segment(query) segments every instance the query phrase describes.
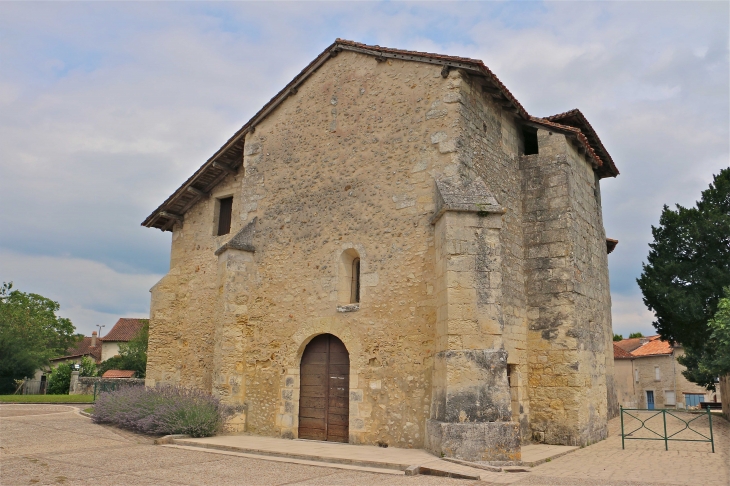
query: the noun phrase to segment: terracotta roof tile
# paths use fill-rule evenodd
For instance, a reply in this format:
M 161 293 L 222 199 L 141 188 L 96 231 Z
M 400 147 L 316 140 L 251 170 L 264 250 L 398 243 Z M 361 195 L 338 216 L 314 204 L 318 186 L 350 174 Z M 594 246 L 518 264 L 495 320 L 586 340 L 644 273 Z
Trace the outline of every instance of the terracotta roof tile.
M 102 378 L 134 378 L 136 373 L 136 372 L 132 370 L 107 370 L 102 376 Z
M 647 338 L 631 338 L 625 339 L 614 343 L 622 349 L 628 352 L 631 352 L 639 347 L 642 343 L 642 339 L 649 339 Z
M 605 163 L 599 172 L 603 175 L 607 175 L 615 178 L 619 173 L 609 153 L 605 148 L 597 134 L 591 125 L 579 109 L 574 109 L 569 111 L 548 117 L 545 119 L 555 122 L 577 128 L 585 135 L 590 145 Z
M 607 252 L 608 254 L 612 253 L 619 242 L 618 240 L 609 238 L 606 238 Z
M 338 38 L 310 63 L 267 103 L 246 123 L 187 180 L 143 221 L 142 226 L 156 227 L 164 231 L 171 230 L 175 222 L 181 220 L 186 211 L 228 175 L 227 171 L 216 165 L 222 163 L 235 171 L 242 162 L 243 145 L 242 138 L 289 96 L 296 93 L 297 87 L 323 64 L 342 50 L 364 53 L 383 60 L 387 57 L 398 59 L 428 62 L 450 68 L 464 69 L 486 79 L 487 83 L 497 96 L 511 106 L 519 118 L 538 125 L 547 127 L 572 135 L 585 150 L 587 158 L 591 160 L 600 177 L 619 175 L 615 165 L 585 117 L 576 110 L 546 118 L 531 117 L 516 98 L 487 66 L 480 60 L 462 57 L 368 45 Z
M 615 343 L 613 344 L 614 358 L 617 359 L 622 359 L 633 358 L 633 356 L 628 352 L 624 350 Z
M 93 358 L 98 363 L 101 359 L 101 342 L 98 338 L 96 341 L 96 346 L 91 347 L 92 338 L 84 336 L 75 346 L 69 348 L 66 355 L 49 360 L 54 361 L 78 357 L 89 356 Z
M 639 357 L 659 355 L 668 355 L 673 352 L 673 348 L 668 341 L 662 341 L 659 336 L 650 337 L 650 341 L 642 345 L 630 353 L 634 356 Z
M 134 318 L 120 318 L 114 326 L 102 339 L 102 341 L 122 341 L 124 342 L 129 341 L 136 336 L 145 324 L 149 321 L 148 319 Z

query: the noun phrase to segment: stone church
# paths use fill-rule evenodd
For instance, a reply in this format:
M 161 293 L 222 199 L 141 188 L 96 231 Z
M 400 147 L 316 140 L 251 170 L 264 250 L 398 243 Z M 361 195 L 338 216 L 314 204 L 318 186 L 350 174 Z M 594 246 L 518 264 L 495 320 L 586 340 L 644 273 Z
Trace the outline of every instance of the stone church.
M 600 180 L 620 173 L 596 133 L 578 109 L 543 118 L 533 117 L 480 60 L 366 45 L 338 39 L 291 81 L 142 223 L 172 233 L 170 270 L 152 289 L 147 384 L 172 383 L 206 390 L 243 411 L 228 424 L 230 430 L 272 436 L 427 449 L 435 454 L 473 460 L 517 460 L 524 443 L 585 445 L 607 437 L 607 419 L 616 414 L 610 298 L 607 255 L 618 242 L 606 238 L 602 220 Z

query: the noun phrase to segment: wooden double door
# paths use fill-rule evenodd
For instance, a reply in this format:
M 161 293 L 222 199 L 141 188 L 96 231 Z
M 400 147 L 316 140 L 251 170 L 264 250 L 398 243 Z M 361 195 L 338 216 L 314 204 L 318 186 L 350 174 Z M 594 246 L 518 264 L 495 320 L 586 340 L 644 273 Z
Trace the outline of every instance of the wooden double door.
M 349 354 L 341 340 L 330 334 L 323 334 L 314 338 L 306 347 L 301 360 L 300 376 L 299 423 L 298 438 L 341 442 L 348 442 L 349 436 Z

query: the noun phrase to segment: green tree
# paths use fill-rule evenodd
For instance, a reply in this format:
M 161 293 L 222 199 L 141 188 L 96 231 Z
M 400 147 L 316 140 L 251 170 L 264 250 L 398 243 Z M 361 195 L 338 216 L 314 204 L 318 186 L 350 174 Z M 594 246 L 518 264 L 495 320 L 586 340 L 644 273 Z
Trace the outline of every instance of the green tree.
M 61 363 L 56 368 L 52 369 L 48 377 L 47 394 L 51 394 L 56 395 L 69 393 L 72 372 L 74 371 L 76 363 Z M 83 356 L 78 364 L 79 376 L 97 376 L 97 367 L 95 361 L 87 356 Z
M 98 372 L 97 366 L 95 361 L 91 358 L 87 356 L 83 356 L 80 362 L 79 376 L 86 377 L 92 377 L 97 376 Z
M 629 335 L 629 339 L 638 338 L 644 337 L 642 333 L 640 332 L 636 332 L 634 333 L 630 333 Z
M 102 362 L 99 367 L 99 374 L 103 374 L 105 371 L 113 369 L 124 370 L 134 370 L 139 378 L 144 378 L 146 373 L 147 357 L 147 351 L 149 335 L 149 322 L 147 321 L 137 334 L 127 343 L 120 344 L 119 349 L 119 355 Z
M 675 211 L 664 206 L 658 227 L 652 227 L 653 242 L 641 276 L 637 281 L 642 291 L 644 303 L 656 316 L 654 326 L 663 340 L 683 344 L 686 353 L 683 362 L 692 381 L 710 388 L 714 389 L 714 378 L 702 372 L 700 365 L 708 356 L 716 355 L 715 342 L 709 339 L 713 332 L 709 323 L 716 314 L 724 287 L 730 285 L 730 168 L 726 168 L 714 177 L 713 183 L 702 194 L 695 207 L 687 208 L 677 205 Z
M 63 354 L 75 342 L 74 327 L 70 320 L 55 315 L 60 307 L 58 303 L 37 294 L 21 292 L 13 289 L 12 283 L 3 283 L 0 289 L 0 394 L 13 392 L 15 388 L 12 384 L 14 380 L 30 377 L 39 369 L 47 365 L 50 358 Z
M 687 354 L 677 360 L 688 369 L 682 373 L 688 380 L 708 385 L 714 382 L 717 377 L 730 373 L 730 287 L 725 287 L 724 292 L 724 298 L 721 298 L 718 304 L 718 309 L 713 318 L 708 323 L 710 334 L 707 344 L 700 353 Z
M 47 394 L 56 395 L 69 394 L 70 382 L 72 369 L 70 363 L 62 363 L 53 368 L 48 376 L 48 380 L 46 392 Z
M 616 342 L 623 340 L 623 336 L 620 334 L 614 334 L 613 337 L 613 341 Z

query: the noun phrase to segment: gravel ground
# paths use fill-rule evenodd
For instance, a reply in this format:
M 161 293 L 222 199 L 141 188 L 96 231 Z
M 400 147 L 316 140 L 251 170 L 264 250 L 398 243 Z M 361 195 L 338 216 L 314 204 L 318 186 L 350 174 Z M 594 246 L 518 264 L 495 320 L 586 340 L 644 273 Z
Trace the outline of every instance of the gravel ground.
M 661 443 L 633 441 L 622 451 L 616 421 L 612 421 L 612 435 L 606 440 L 531 469 L 529 473 L 489 474 L 490 483 L 425 476 L 403 476 L 270 461 L 158 446 L 153 445 L 153 438 L 93 423 L 75 410 L 85 406 L 47 405 L 0 405 L 0 485 L 54 484 L 75 485 L 294 485 L 442 485 L 499 484 L 566 486 L 636 486 L 681 485 L 730 486 L 730 423 L 721 419 L 715 420 L 716 453 L 711 455 L 707 444 L 673 443 L 667 453 Z

